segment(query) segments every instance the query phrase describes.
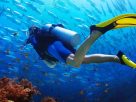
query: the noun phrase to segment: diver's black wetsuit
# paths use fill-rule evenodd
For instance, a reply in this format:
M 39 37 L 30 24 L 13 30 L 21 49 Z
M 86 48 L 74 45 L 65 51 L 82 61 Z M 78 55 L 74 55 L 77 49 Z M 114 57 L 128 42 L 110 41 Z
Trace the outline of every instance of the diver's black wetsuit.
M 58 62 L 56 61 L 60 61 L 61 58 L 63 61 L 64 62 L 66 62 L 66 58 L 67 58 L 69 54 L 74 53 L 75 53 L 76 50 L 71 46 L 70 45 L 65 43 L 61 41 L 57 38 L 56 37 L 51 35 L 52 34 L 48 34 L 51 32 L 45 31 L 44 26 L 38 33 L 30 35 L 29 38 L 28 38 L 26 43 L 28 44 L 31 43 L 34 48 L 41 58 L 43 60 L 54 61 Z M 55 56 L 57 55 L 53 53 L 57 53 L 56 52 L 60 55 L 58 56 Z M 54 49 L 55 47 L 55 51 Z M 61 57 L 59 58 L 57 57 Z

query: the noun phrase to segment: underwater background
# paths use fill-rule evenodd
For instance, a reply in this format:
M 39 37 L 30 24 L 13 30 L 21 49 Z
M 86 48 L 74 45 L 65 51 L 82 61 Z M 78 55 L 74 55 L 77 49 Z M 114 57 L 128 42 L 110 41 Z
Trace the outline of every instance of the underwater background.
M 30 81 L 36 86 L 37 86 L 41 93 L 42 94 L 34 97 L 34 102 L 39 102 L 40 98 L 44 96 L 51 96 L 56 98 L 60 102 L 136 102 L 136 70 L 129 67 L 114 63 L 93 64 L 83 65 L 79 68 L 75 68 L 61 63 L 54 68 L 48 68 L 44 63 L 39 57 L 31 45 L 27 45 L 23 50 L 19 48 L 23 45 L 23 44 L 27 38 L 27 29 L 32 25 L 36 25 L 41 26 L 47 23 L 61 23 L 67 28 L 73 30 L 77 32 L 81 35 L 81 43 L 89 34 L 89 26 L 95 24 L 99 23 L 106 20 L 118 15 L 128 13 L 136 13 L 136 0 L 0 0 L 0 78 L 4 77 L 17 78 L 19 79 L 26 78 Z M 135 55 L 136 47 L 136 28 L 134 27 L 132 28 L 126 28 L 110 31 L 98 39 L 89 50 L 88 54 L 100 53 L 107 54 L 117 54 L 118 51 L 121 50 L 134 61 L 136 61 L 136 53 Z

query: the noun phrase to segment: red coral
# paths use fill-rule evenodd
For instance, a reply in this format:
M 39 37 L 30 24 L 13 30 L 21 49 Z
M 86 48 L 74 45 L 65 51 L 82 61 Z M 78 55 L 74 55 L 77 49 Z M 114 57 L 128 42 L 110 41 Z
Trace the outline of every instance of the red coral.
M 29 81 L 24 79 L 19 82 L 17 82 L 14 80 L 7 78 L 1 78 L 0 81 L 0 102 L 8 102 L 8 100 L 11 100 L 15 102 L 30 102 L 31 99 L 34 94 L 38 94 L 39 93 L 37 89 L 34 87 L 32 85 Z
M 56 102 L 54 98 L 50 97 L 44 97 L 41 102 Z

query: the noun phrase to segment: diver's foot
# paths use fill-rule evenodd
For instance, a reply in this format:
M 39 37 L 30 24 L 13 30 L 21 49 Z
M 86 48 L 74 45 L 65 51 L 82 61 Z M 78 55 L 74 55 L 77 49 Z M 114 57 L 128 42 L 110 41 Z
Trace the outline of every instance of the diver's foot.
M 129 66 L 129 67 L 136 68 L 136 63 L 135 63 L 129 59 L 127 57 L 123 52 L 119 51 L 117 55 L 119 58 L 121 64 Z

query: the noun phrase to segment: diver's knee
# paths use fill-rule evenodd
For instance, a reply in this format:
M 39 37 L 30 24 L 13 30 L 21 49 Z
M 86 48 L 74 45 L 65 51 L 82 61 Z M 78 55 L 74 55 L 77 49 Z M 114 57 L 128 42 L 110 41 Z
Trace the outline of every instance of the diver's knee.
M 79 65 L 75 62 L 74 57 L 75 55 L 74 54 L 70 54 L 67 58 L 66 60 L 66 64 L 70 65 L 74 67 L 80 67 L 80 65 Z
M 74 54 L 70 54 L 67 58 L 66 60 L 66 64 L 72 65 L 74 62 Z

